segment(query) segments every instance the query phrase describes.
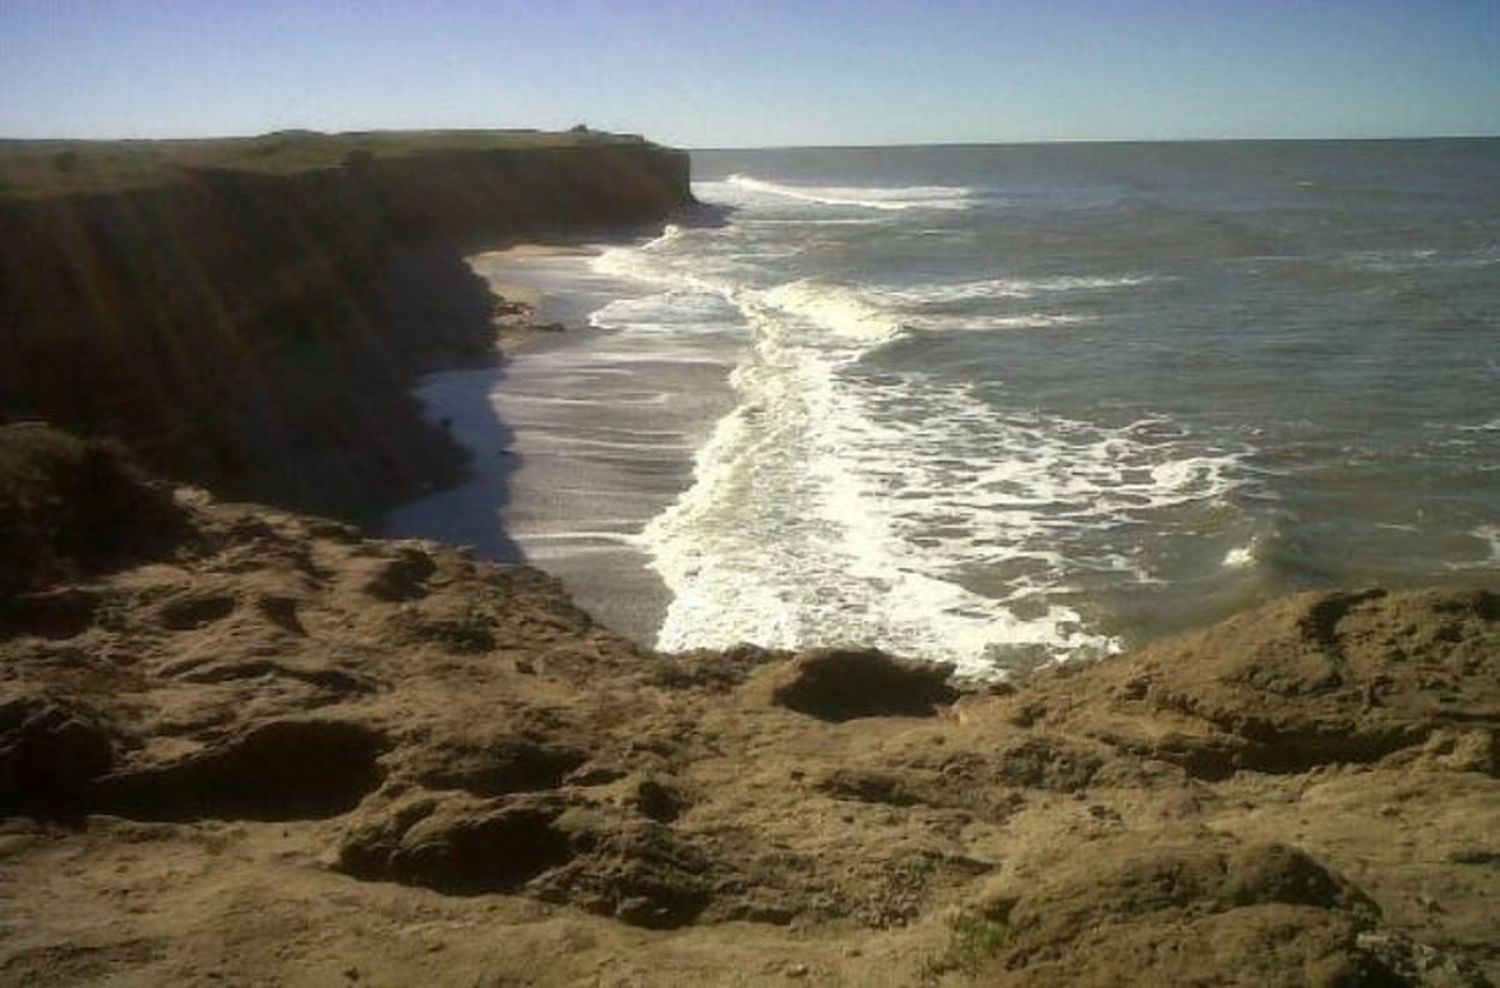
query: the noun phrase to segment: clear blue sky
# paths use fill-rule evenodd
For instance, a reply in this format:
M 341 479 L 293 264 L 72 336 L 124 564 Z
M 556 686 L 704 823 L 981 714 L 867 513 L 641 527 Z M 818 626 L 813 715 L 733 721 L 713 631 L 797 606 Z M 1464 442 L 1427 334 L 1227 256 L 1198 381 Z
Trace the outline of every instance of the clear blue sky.
M 564 127 L 580 122 L 687 146 L 1252 137 L 1343 137 L 1500 133 L 1500 0 L 927 0 L 427 0 L 0 0 L 0 136 L 200 136 L 300 127 L 328 130 L 422 127 Z

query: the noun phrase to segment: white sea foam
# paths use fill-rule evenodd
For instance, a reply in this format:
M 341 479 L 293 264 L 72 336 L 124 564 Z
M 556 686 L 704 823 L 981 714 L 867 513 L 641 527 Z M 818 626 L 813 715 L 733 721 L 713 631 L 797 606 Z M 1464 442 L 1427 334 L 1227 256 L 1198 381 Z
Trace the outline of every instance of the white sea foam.
M 1464 269 L 1479 269 L 1500 265 L 1500 247 L 1489 246 L 1477 249 L 1457 251 L 1442 251 L 1431 248 L 1419 248 L 1353 251 L 1344 253 L 1341 258 L 1344 263 L 1357 269 L 1385 273 L 1406 272 L 1437 268 Z
M 836 369 L 769 343 L 734 376 L 744 402 L 698 454 L 693 487 L 642 535 L 674 597 L 658 643 L 668 649 L 748 640 L 786 647 L 850 639 L 873 640 L 898 651 L 957 661 L 970 673 L 992 672 L 1010 650 L 1040 648 L 1050 655 L 1110 651 L 1117 642 L 1090 629 L 1079 611 L 1062 603 L 1080 566 L 1063 551 L 1075 540 L 1135 522 L 1144 511 L 1223 495 L 1231 457 L 1198 457 L 1156 464 L 1164 451 L 1142 442 L 1134 430 L 999 413 L 963 390 L 912 378 L 885 393 L 848 388 Z M 1088 565 L 1127 571 L 1134 564 L 1119 552 Z M 970 585 L 989 571 L 1007 574 L 979 592 Z M 892 420 L 879 406 L 900 403 L 908 416 Z
M 1049 312 L 1030 312 L 1013 315 L 967 317 L 911 315 L 904 318 L 901 323 L 907 327 L 937 332 L 980 332 L 1043 329 L 1086 324 L 1096 322 L 1098 317 L 1084 314 Z
M 1231 548 L 1223 558 L 1222 565 L 1227 568 L 1236 569 L 1246 568 L 1254 564 L 1255 560 L 1253 544 Z
M 1458 564 L 1455 568 L 1471 569 L 1480 568 L 1500 568 L 1500 525 L 1483 525 L 1475 528 L 1470 532 L 1471 536 L 1484 544 L 1487 549 L 1487 557 L 1470 563 Z
M 738 174 L 729 177 L 725 184 L 740 190 L 816 204 L 890 211 L 902 211 L 914 209 L 960 210 L 971 208 L 975 204 L 978 190 L 966 187 L 932 186 L 881 187 L 809 186 L 791 185 Z
M 1231 456 L 1181 456 L 1162 444 L 1171 429 L 1154 417 L 1117 428 L 997 411 L 967 390 L 907 374 L 876 387 L 845 374 L 853 358 L 899 333 L 901 324 L 855 286 L 805 279 L 763 289 L 725 287 L 752 334 L 753 347 L 730 379 L 741 401 L 696 453 L 693 485 L 647 526 L 640 539 L 673 595 L 657 644 L 667 650 L 747 641 L 786 647 L 844 640 L 874 641 L 901 652 L 960 662 L 969 672 L 990 673 L 1016 649 L 1056 655 L 1110 651 L 1118 644 L 1063 600 L 1080 568 L 1130 570 L 1134 564 L 1123 552 L 1070 561 L 1064 547 L 1084 534 L 1130 524 L 1141 511 L 1222 495 Z
M 739 304 L 761 304 L 808 321 L 839 336 L 870 343 L 890 341 L 909 328 L 933 332 L 976 332 L 1055 328 L 1094 322 L 1096 317 L 1086 314 L 1041 311 L 965 316 L 925 314 L 901 309 L 889 304 L 891 293 L 878 287 L 845 285 L 816 279 L 800 279 L 748 297 L 742 292 L 728 293 Z M 787 328 L 778 324 L 769 331 Z
M 1236 452 L 1205 447 L 1164 416 L 1112 426 L 999 408 L 972 388 L 915 373 L 861 374 L 860 358 L 911 329 L 930 332 L 1061 327 L 1094 319 L 1034 302 L 1023 311 L 934 312 L 941 304 L 1055 297 L 1130 289 L 1153 279 L 1146 275 L 997 279 L 948 285 L 884 286 L 817 278 L 770 278 L 787 238 L 752 231 L 769 204 L 724 229 L 677 229 L 641 247 L 608 249 L 592 262 L 596 271 L 652 287 L 655 293 L 609 304 L 592 321 L 643 347 L 691 350 L 705 333 L 722 341 L 738 333 L 742 356 L 729 378 L 738 402 L 694 452 L 693 482 L 636 538 L 673 595 L 657 643 L 670 650 L 747 641 L 788 648 L 843 641 L 873 642 L 899 652 L 955 662 L 980 675 L 1014 661 L 1111 651 L 1119 645 L 1077 606 L 1080 581 L 1103 572 L 1140 584 L 1156 581 L 1131 539 L 1151 511 L 1218 500 L 1235 486 Z M 724 189 L 738 197 L 772 196 L 834 206 L 904 209 L 963 198 L 971 190 L 929 187 L 884 190 L 782 187 L 737 175 Z
M 758 218 L 746 221 L 746 227 L 751 229 L 789 227 L 805 228 L 810 227 L 850 227 L 873 226 L 882 224 L 883 220 L 879 218 L 857 217 L 842 216 L 837 218 L 803 216 L 788 218 Z
M 864 341 L 878 342 L 888 340 L 900 332 L 901 326 L 891 313 L 871 303 L 855 288 L 811 279 L 804 279 L 781 285 L 756 295 L 750 304 L 764 305 L 810 320 L 820 327 L 838 335 Z M 781 324 L 762 322 L 761 326 L 769 331 L 779 329 Z
M 941 305 L 990 299 L 1030 298 L 1045 295 L 1079 292 L 1099 292 L 1134 287 L 1160 280 L 1156 276 L 1129 274 L 1111 277 L 1060 276 L 1047 278 L 997 278 L 951 284 L 932 284 L 879 290 L 882 296 L 896 302 L 909 305 Z

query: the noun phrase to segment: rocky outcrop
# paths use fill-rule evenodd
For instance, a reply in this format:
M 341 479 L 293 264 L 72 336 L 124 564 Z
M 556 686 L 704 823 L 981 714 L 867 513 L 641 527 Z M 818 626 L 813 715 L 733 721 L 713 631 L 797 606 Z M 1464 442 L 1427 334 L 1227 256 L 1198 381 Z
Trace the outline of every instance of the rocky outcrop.
M 90 804 L 93 781 L 104 774 L 113 764 L 113 749 L 109 735 L 87 711 L 28 686 L 8 684 L 0 697 L 0 807 L 49 815 L 77 813 Z
M 147 481 L 116 445 L 83 439 L 35 424 L 0 427 L 0 622 L 47 637 L 66 637 L 91 621 L 94 599 L 76 588 L 21 597 L 20 592 L 93 570 L 166 552 L 188 533 L 169 486 Z
M 244 164 L 158 166 L 143 183 L 0 194 L 0 422 L 36 419 L 125 441 L 155 470 L 226 494 L 366 519 L 426 486 L 454 481 L 462 474 L 462 455 L 442 430 L 425 423 L 408 391 L 415 376 L 431 369 L 493 359 L 493 298 L 461 260 L 464 250 L 532 237 L 569 235 L 652 222 L 691 202 L 686 155 L 639 141 L 599 140 L 559 146 L 400 150 L 400 135 L 387 135 L 398 153 L 351 152 L 341 158 L 310 137 L 311 163 L 271 170 Z M 128 178 L 135 155 L 148 162 L 153 152 L 126 146 L 109 159 Z M 17 165 L 9 155 L 0 165 L 0 184 Z M 194 142 L 181 142 L 175 153 L 187 157 Z
M 951 665 L 898 659 L 876 650 L 820 649 L 799 657 L 772 690 L 773 703 L 825 720 L 840 721 L 873 716 L 927 716 L 957 699 L 957 693 L 948 682 L 955 668 Z
M 541 984 L 1137 984 L 1490 984 L 1500 975 L 1492 907 L 1499 890 L 1500 611 L 1491 592 L 1320 593 L 1291 598 L 1133 655 L 1043 673 L 1010 688 L 951 682 L 945 669 L 855 648 L 656 655 L 595 624 L 547 576 L 427 542 L 368 542 L 346 525 L 177 491 L 180 534 L 146 552 L 78 561 L 56 547 L 50 575 L 14 595 L 0 637 L 0 972 L 3 983 L 482 983 L 498 970 Z
M 1359 592 L 1303 594 L 1148 650 L 1127 664 L 1110 664 L 1075 682 L 1065 679 L 1045 680 L 1014 701 L 1017 721 L 1069 730 L 1178 764 L 1197 777 L 1215 781 L 1245 770 L 1277 774 L 1303 773 L 1321 766 L 1368 764 L 1425 746 L 1459 756 L 1470 769 L 1495 774 L 1497 738 L 1490 725 L 1500 707 L 1500 639 L 1495 632 L 1500 616 L 1500 596 L 1485 590 L 1390 595 L 1378 589 Z
M 1123 983 L 1127 971 L 1135 984 L 1227 984 L 1396 985 L 1408 983 L 1361 934 L 1378 926 L 1378 909 L 1359 889 L 1301 851 L 1281 844 L 1234 844 L 1190 835 L 1179 841 L 1156 836 L 1148 844 L 1127 838 L 1101 842 L 1086 858 L 1067 863 L 1045 877 L 984 897 L 958 924 L 960 937 L 938 966 L 965 967 L 982 982 L 1027 985 Z

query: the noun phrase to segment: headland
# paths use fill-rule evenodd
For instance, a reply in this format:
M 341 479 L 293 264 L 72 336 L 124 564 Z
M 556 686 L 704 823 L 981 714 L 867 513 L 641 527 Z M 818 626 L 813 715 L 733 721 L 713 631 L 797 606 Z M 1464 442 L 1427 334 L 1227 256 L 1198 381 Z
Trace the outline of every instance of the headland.
M 423 421 L 409 391 L 414 378 L 429 370 L 494 361 L 496 299 L 463 262 L 464 253 L 547 237 L 574 237 L 655 222 L 691 202 L 687 156 L 636 138 L 581 130 L 571 132 L 487 131 L 333 134 L 283 132 L 252 138 L 200 141 L 0 142 L 0 317 L 7 356 L 0 368 L 0 417 L 8 421 L 32 419 L 125 441 L 151 469 L 225 493 L 368 521 L 398 502 L 462 477 L 463 455 L 438 427 Z

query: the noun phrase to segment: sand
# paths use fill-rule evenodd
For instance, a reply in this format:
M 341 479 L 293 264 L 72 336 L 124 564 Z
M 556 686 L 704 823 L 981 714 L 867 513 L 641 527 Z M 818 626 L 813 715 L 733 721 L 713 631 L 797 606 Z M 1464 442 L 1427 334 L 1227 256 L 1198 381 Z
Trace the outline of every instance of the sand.
M 671 597 L 636 537 L 650 519 L 662 511 L 692 482 L 693 453 L 728 402 L 727 367 L 675 364 L 638 351 L 631 342 L 589 325 L 589 314 L 634 287 L 592 274 L 579 262 L 597 254 L 597 246 L 531 244 L 473 256 L 468 261 L 498 297 L 525 308 L 499 336 L 503 359 L 492 368 L 437 373 L 421 380 L 417 392 L 429 421 L 446 422 L 450 434 L 470 455 L 469 481 L 397 509 L 387 517 L 384 531 L 393 536 L 431 538 L 474 547 L 487 558 L 529 562 L 561 578 L 571 594 L 603 621 L 636 641 L 652 645 Z

